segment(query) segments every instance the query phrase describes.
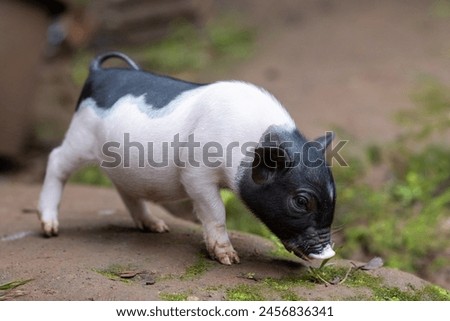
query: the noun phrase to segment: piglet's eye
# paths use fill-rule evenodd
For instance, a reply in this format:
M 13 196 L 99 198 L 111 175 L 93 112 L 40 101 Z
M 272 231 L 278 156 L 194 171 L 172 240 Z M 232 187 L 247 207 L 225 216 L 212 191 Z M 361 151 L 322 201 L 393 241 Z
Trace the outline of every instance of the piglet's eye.
M 304 212 L 308 211 L 309 198 L 307 196 L 303 195 L 297 195 L 293 200 L 292 202 L 294 207 L 297 211 Z

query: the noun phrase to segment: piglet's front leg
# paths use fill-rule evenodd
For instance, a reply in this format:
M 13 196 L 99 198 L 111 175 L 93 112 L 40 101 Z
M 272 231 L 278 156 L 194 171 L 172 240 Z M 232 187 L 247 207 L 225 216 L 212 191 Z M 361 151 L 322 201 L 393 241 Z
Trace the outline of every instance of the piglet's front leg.
M 228 265 L 235 263 L 239 263 L 239 258 L 230 241 L 226 227 L 226 217 L 225 208 L 223 203 L 217 186 L 211 186 L 207 187 L 203 185 L 201 191 L 190 189 L 188 193 L 193 201 L 194 206 L 194 210 L 199 219 L 202 223 L 203 227 L 206 246 L 210 256 L 223 264 Z

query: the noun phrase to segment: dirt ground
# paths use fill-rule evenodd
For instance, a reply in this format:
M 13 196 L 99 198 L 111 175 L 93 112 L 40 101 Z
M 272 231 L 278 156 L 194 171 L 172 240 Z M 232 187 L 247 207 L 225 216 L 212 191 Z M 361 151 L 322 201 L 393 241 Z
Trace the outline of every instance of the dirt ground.
M 446 84 L 450 84 L 450 43 L 448 39 L 450 19 L 433 16 L 433 5 L 437 1 L 417 0 L 401 1 L 379 1 L 357 0 L 335 1 L 322 0 L 294 1 L 285 0 L 271 1 L 232 0 L 218 2 L 219 6 L 239 10 L 258 31 L 255 55 L 251 59 L 230 68 L 221 78 L 246 80 L 262 86 L 275 94 L 294 117 L 301 131 L 310 137 L 322 135 L 324 131 L 335 127 L 343 129 L 352 138 L 348 147 L 357 149 L 370 142 L 387 142 L 399 132 L 393 120 L 393 114 L 399 110 L 412 107 L 410 96 L 421 76 L 432 75 Z M 279 277 L 298 273 L 304 268 L 300 261 L 276 260 L 269 254 L 272 245 L 263 239 L 232 232 L 233 243 L 241 255 L 242 264 L 228 267 L 213 263 L 213 268 L 193 282 L 179 282 L 178 278 L 204 254 L 204 246 L 199 226 L 171 217 L 167 218 L 173 232 L 164 235 L 144 234 L 134 229 L 131 221 L 114 191 L 70 186 L 64 196 L 61 211 L 61 235 L 53 240 L 40 237 L 37 215 L 24 213 L 22 209 L 35 208 L 39 187 L 35 185 L 19 185 L 13 181 L 36 181 L 36 177 L 42 179 L 43 163 L 37 159 L 39 169 L 33 179 L 21 176 L 0 176 L 0 283 L 18 279 L 34 279 L 13 296 L 26 300 L 125 300 L 159 299 L 162 293 L 189 293 L 192 299 L 219 300 L 225 297 L 225 287 L 255 282 L 241 277 L 252 272 L 263 277 Z M 115 265 L 127 266 L 131 269 L 145 271 L 146 277 L 160 280 L 160 276 L 176 276 L 151 285 L 145 285 L 145 279 L 128 284 L 110 280 L 98 271 Z M 66 128 L 73 106 L 48 105 L 48 90 L 44 87 L 38 94 L 37 113 L 48 115 L 53 113 L 62 115 L 60 125 Z M 298 295 L 308 299 L 340 299 L 354 296 L 344 287 L 322 287 L 317 291 L 298 290 Z M 420 285 L 422 281 L 413 276 L 384 268 L 389 282 L 404 287 L 409 283 Z M 76 94 L 70 90 L 61 93 L 65 101 L 76 100 Z M 225 286 L 215 291 L 204 290 L 218 284 Z M 158 215 L 167 216 L 160 208 L 154 208 Z M 44 70 L 42 77 L 55 77 Z
M 189 300 L 222 300 L 227 298 L 228 291 L 239 285 L 263 287 L 262 280 L 270 278 L 298 277 L 306 272 L 302 260 L 277 258 L 272 253 L 273 243 L 259 237 L 234 232 L 230 235 L 233 245 L 240 255 L 241 263 L 233 266 L 225 266 L 205 258 L 205 248 L 200 227 L 193 223 L 175 218 L 157 206 L 151 206 L 151 210 L 170 225 L 171 232 L 161 234 L 141 232 L 135 228 L 118 195 L 114 190 L 79 186 L 68 186 L 62 201 L 60 220 L 61 228 L 59 237 L 48 239 L 41 236 L 39 223 L 34 208 L 39 194 L 40 186 L 17 185 L 0 185 L 2 223 L 0 227 L 0 284 L 8 281 L 33 279 L 32 281 L 9 293 L 6 299 L 33 300 L 162 300 L 167 295 L 185 294 Z M 366 288 L 351 288 L 344 285 L 318 286 L 298 286 L 291 289 L 298 297 L 310 300 L 338 300 L 371 296 Z M 428 283 L 412 275 L 395 270 L 382 268 L 371 273 L 383 277 L 385 285 L 406 291 L 412 288 L 420 289 Z M 113 271 L 140 273 L 132 279 L 110 280 Z M 263 293 L 266 299 L 278 300 L 282 298 L 278 292 L 270 293 L 266 288 Z M 347 267 L 351 266 L 349 262 L 337 262 Z

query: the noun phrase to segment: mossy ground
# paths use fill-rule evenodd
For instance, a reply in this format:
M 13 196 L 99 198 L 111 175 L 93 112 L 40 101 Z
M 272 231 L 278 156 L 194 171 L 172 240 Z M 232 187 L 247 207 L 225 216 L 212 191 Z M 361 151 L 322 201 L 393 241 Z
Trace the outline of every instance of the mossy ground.
M 203 254 L 199 254 L 197 259 L 195 263 L 192 265 L 187 267 L 184 274 L 180 277 L 180 280 L 185 281 L 194 279 L 199 277 L 205 273 L 212 267 L 214 263 Z
M 125 278 L 120 277 L 121 274 L 127 271 L 131 271 L 135 269 L 134 267 L 130 265 L 112 264 L 105 268 L 97 269 L 93 269 L 93 271 L 111 280 L 115 281 L 119 281 L 128 284 L 129 284 L 133 281 L 131 279 Z
M 188 298 L 189 294 L 187 293 L 160 293 L 159 296 L 161 300 L 166 301 L 186 301 Z
M 373 275 L 368 272 L 359 270 L 350 270 L 344 267 L 324 267 L 313 272 L 308 271 L 298 275 L 280 278 L 266 278 L 255 284 L 243 284 L 230 288 L 226 290 L 226 299 L 243 301 L 250 300 L 256 301 L 261 300 L 280 300 L 293 301 L 304 300 L 306 299 L 297 293 L 305 293 L 305 289 L 312 294 L 317 286 L 343 287 L 352 288 L 367 289 L 369 294 L 353 296 L 346 298 L 350 300 L 389 301 L 450 301 L 450 293 L 446 290 L 434 285 L 428 285 L 419 289 L 411 286 L 403 290 L 397 287 L 392 287 L 386 286 L 383 279 Z M 322 280 L 328 281 L 327 286 Z M 345 300 L 345 297 L 338 299 Z M 336 282 L 334 285 L 330 282 Z

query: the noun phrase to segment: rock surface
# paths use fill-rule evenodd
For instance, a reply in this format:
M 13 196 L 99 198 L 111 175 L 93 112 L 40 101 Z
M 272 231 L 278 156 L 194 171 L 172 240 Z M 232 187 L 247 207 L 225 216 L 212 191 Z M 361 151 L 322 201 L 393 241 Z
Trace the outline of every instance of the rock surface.
M 340 285 L 326 285 L 322 282 L 298 281 L 308 273 L 307 264 L 296 258 L 285 258 L 275 255 L 272 242 L 258 237 L 231 231 L 231 239 L 241 258 L 241 265 L 224 266 L 207 258 L 200 226 L 172 216 L 159 207 L 149 205 L 156 215 L 165 219 L 172 231 L 164 234 L 142 233 L 135 228 L 115 190 L 70 185 L 66 187 L 60 210 L 60 237 L 48 239 L 41 236 L 39 222 L 34 211 L 40 190 L 39 186 L 2 184 L 0 188 L 0 285 L 12 281 L 32 279 L 31 281 L 7 293 L 0 292 L 0 299 L 33 300 L 159 300 L 196 298 L 202 300 L 251 299 L 294 299 L 317 300 L 373 299 L 373 288 L 355 285 L 362 279 L 380 277 L 380 287 L 405 291 L 420 290 L 429 285 L 426 281 L 400 271 L 383 268 L 354 275 L 351 283 L 344 282 Z M 352 266 L 350 261 L 333 260 L 335 264 L 345 267 L 344 271 Z

